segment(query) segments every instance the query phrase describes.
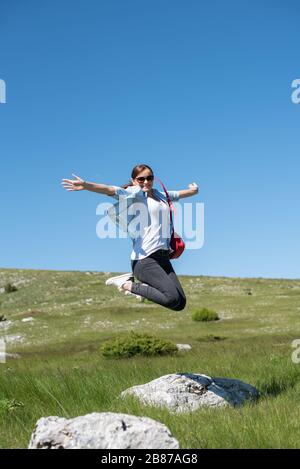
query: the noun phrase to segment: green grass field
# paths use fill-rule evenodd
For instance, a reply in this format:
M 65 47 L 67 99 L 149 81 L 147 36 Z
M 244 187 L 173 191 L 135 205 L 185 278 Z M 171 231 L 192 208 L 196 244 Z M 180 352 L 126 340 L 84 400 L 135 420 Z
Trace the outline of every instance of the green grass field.
M 0 333 L 6 342 L 6 353 L 20 353 L 20 359 L 9 359 L 0 365 L 0 448 L 26 448 L 36 422 L 42 416 L 58 415 L 68 418 L 93 412 L 120 412 L 150 417 L 167 425 L 180 444 L 180 448 L 300 448 L 300 365 L 292 362 L 292 340 L 300 338 L 300 280 L 227 278 L 223 277 L 180 276 L 188 301 L 184 311 L 174 312 L 149 302 L 141 303 L 134 297 L 125 296 L 112 287 L 105 286 L 105 281 L 111 273 L 0 269 L 0 314 L 8 320 L 0 322 Z M 240 408 L 211 409 L 203 408 L 193 413 L 174 415 L 166 410 L 143 406 L 133 399 L 120 399 L 120 393 L 127 388 L 174 372 L 195 372 L 217 377 L 236 378 L 256 386 L 261 394 L 260 400 Z M 105 340 L 126 334 L 131 331 L 151 334 L 180 343 L 189 343 L 193 349 L 176 355 L 150 358 L 106 359 L 98 351 Z M 218 313 L 220 321 L 196 322 L 191 319 L 193 310 L 203 307 L 211 309 Z M 8 281 L 17 286 L 18 291 L 6 293 L 3 287 Z M 21 322 L 25 317 L 34 317 L 33 322 Z

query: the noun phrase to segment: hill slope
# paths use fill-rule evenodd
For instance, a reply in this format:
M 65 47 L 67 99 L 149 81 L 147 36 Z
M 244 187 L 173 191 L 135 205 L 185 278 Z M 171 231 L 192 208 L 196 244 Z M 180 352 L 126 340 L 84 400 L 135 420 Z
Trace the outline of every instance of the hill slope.
M 187 306 L 184 311 L 175 312 L 149 302 L 141 303 L 134 297 L 122 294 L 112 287 L 105 286 L 105 281 L 112 273 L 22 270 L 18 269 L 0 269 L 0 312 L 7 320 L 0 322 L 0 333 L 6 344 L 6 353 L 20 353 L 20 359 L 10 359 L 0 365 L 0 447 L 26 447 L 36 420 L 42 416 L 55 415 L 71 417 L 95 411 L 117 411 L 153 417 L 168 425 L 182 447 L 299 447 L 299 414 L 300 366 L 292 362 L 292 340 L 300 338 L 300 280 L 227 278 L 221 277 L 187 276 L 179 277 L 187 297 Z M 202 410 L 190 415 L 172 416 L 166 410 L 143 407 L 133 400 L 120 400 L 119 395 L 122 390 L 172 372 L 192 372 L 240 379 L 257 387 L 263 396 L 259 404 L 246 406 L 242 409 Z M 140 357 L 124 360 L 108 360 L 101 356 L 98 349 L 106 339 L 132 332 L 144 332 L 191 345 L 193 350 L 171 357 L 144 358 Z M 218 312 L 221 321 L 210 323 L 197 323 L 191 320 L 192 311 L 203 306 Z M 3 286 L 8 282 L 17 287 L 17 292 L 6 293 Z

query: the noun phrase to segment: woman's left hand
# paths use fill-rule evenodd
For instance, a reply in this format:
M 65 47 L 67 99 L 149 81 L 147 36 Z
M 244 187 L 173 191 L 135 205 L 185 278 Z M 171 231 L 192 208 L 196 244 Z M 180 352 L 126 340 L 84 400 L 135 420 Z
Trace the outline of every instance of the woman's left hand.
M 189 189 L 195 193 L 198 193 L 199 187 L 198 189 L 198 185 L 194 182 L 190 184 L 189 185 Z

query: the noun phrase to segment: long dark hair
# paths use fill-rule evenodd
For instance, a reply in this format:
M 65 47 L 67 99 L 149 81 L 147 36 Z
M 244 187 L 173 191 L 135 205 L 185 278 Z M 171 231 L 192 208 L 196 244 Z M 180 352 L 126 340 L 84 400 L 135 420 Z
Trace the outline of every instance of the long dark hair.
M 134 179 L 136 178 L 139 173 L 145 169 L 146 169 L 150 170 L 152 175 L 153 175 L 153 171 L 150 166 L 149 166 L 145 164 L 139 164 L 141 165 L 136 165 L 133 169 L 131 174 L 131 178 Z M 125 189 L 130 186 L 134 186 L 133 185 L 132 181 L 129 181 L 128 183 L 122 186 L 121 187 Z

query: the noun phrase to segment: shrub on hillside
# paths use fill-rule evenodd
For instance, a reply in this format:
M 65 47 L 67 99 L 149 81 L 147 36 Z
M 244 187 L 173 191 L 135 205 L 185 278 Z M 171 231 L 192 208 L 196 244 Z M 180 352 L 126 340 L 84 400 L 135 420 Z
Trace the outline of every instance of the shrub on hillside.
M 219 316 L 218 315 L 215 311 L 207 309 L 208 308 L 202 308 L 202 309 L 194 311 L 192 314 L 192 320 L 197 321 L 206 321 L 204 322 L 210 321 L 214 321 L 219 320 Z
M 138 334 L 133 332 L 128 336 L 114 339 L 106 342 L 100 349 L 103 355 L 110 358 L 128 358 L 137 355 L 151 356 L 173 354 L 177 352 L 177 345 L 168 340 L 158 338 L 145 334 Z
M 4 286 L 5 293 L 9 293 L 17 291 L 17 287 L 13 285 L 9 282 L 7 282 Z

